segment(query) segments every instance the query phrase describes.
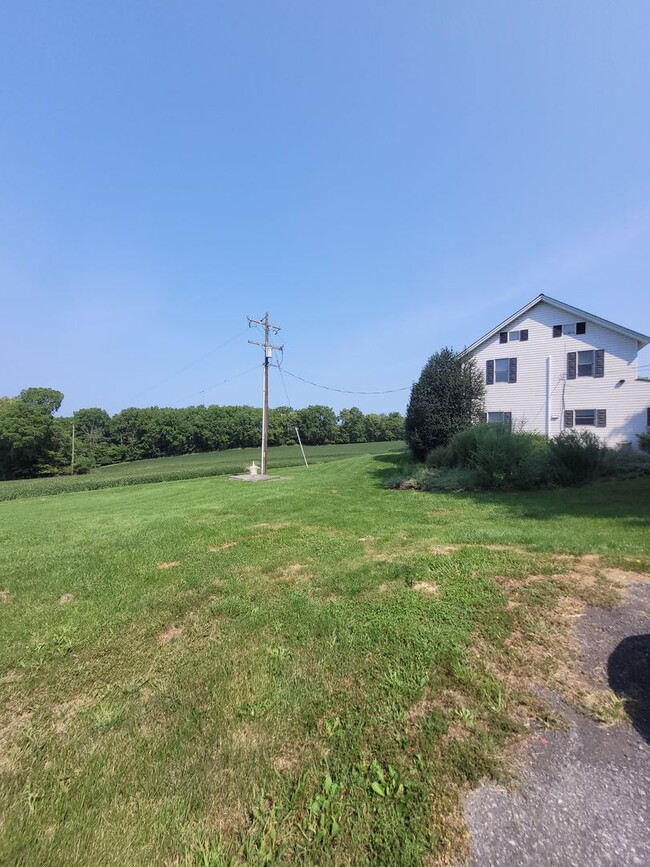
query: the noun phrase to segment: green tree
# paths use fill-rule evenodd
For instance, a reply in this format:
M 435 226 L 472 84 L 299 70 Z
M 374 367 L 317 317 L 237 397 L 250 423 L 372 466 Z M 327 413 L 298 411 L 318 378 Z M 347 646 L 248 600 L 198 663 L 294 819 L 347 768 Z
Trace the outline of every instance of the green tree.
M 366 428 L 364 415 L 360 409 L 356 407 L 346 409 L 342 409 L 338 417 L 339 427 L 339 432 L 338 441 L 342 443 L 357 443 L 366 441 Z
M 59 409 L 63 401 L 64 396 L 62 392 L 53 389 L 41 387 L 33 387 L 22 390 L 16 399 L 30 406 L 39 408 L 44 410 L 51 415 Z
M 48 411 L 40 407 L 18 399 L 3 404 L 0 413 L 0 477 L 7 479 L 30 477 L 53 472 L 53 453 L 55 446 L 54 420 Z
M 383 440 L 392 441 L 398 441 L 404 439 L 405 433 L 405 418 L 400 412 L 392 412 L 382 417 L 384 432 Z
M 333 410 L 329 407 L 318 405 L 313 405 L 296 411 L 296 424 L 300 432 L 301 438 L 304 444 L 315 445 L 329 444 L 337 441 L 338 430 L 336 416 Z
M 446 347 L 431 356 L 417 381 L 412 388 L 405 421 L 405 439 L 415 458 L 423 460 L 431 449 L 447 445 L 454 434 L 481 420 L 485 388 L 482 374 L 473 360 L 457 354 L 450 347 Z
M 287 406 L 281 406 L 270 409 L 269 414 L 269 445 L 274 446 L 292 444 L 296 442 L 295 425 L 295 414 L 292 408 Z

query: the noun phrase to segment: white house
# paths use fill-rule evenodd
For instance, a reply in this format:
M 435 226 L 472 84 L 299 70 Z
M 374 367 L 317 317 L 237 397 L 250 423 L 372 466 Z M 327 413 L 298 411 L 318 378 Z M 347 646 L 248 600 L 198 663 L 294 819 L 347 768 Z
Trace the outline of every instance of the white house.
M 508 423 L 517 429 L 554 436 L 566 428 L 591 429 L 610 446 L 637 445 L 637 433 L 645 432 L 650 425 L 650 382 L 638 379 L 637 354 L 650 341 L 650 337 L 603 319 L 542 294 L 468 347 L 461 354 L 473 357 L 485 376 L 485 404 L 487 421 Z

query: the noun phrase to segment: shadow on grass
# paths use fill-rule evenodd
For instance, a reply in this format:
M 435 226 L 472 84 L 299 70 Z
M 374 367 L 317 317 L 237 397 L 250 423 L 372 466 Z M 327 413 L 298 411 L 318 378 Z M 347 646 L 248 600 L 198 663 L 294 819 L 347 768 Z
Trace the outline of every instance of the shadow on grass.
M 501 506 L 516 518 L 542 521 L 555 519 L 562 515 L 580 517 L 625 519 L 627 527 L 650 528 L 650 475 L 621 480 L 606 480 L 579 487 L 558 488 L 527 491 L 462 491 L 445 494 L 467 501 Z M 407 450 L 403 452 L 373 456 L 378 465 L 373 474 L 382 485 L 403 474 L 413 473 L 422 466 L 414 462 Z M 439 491 L 422 492 L 422 496 L 437 496 Z
M 626 711 L 634 727 L 645 740 L 650 744 L 650 634 L 630 636 L 621 641 L 610 655 L 608 661 L 608 678 L 610 687 L 624 702 Z
M 407 474 L 409 469 L 414 470 L 417 466 L 408 450 L 406 449 L 398 452 L 390 452 L 373 456 L 373 461 L 380 465 L 373 468 L 373 475 L 382 485 L 401 474 Z

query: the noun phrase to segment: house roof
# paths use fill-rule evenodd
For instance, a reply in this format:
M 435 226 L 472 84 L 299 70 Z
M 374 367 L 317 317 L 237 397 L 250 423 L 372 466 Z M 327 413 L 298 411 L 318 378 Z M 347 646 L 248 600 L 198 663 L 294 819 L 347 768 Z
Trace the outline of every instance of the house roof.
M 650 342 L 650 337 L 579 309 L 544 294 L 540 294 L 530 302 L 463 350 L 459 355 L 464 355 L 472 352 L 485 342 L 500 332 L 507 329 L 510 324 L 519 317 L 525 314 L 539 304 L 543 302 L 555 307 L 559 310 L 581 320 L 589 321 L 615 331 L 638 341 L 640 350 Z

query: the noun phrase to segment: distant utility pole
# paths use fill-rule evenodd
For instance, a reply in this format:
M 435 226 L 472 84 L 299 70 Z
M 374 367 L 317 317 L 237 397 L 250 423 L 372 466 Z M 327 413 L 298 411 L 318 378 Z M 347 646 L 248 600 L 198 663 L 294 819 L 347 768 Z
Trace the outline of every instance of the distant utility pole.
M 261 473 L 264 477 L 267 473 L 268 431 L 269 402 L 268 397 L 268 371 L 273 349 L 282 350 L 284 346 L 278 346 L 272 345 L 269 341 L 270 331 L 273 331 L 274 335 L 281 331 L 280 327 L 273 325 L 269 323 L 269 314 L 266 312 L 264 319 L 255 319 L 247 316 L 249 327 L 260 324 L 264 329 L 264 343 L 251 340 L 247 341 L 251 344 L 257 345 L 263 348 L 265 353 L 264 364 L 263 397 L 262 438 L 261 461 Z
M 72 434 L 71 457 L 71 475 L 75 474 L 74 473 L 75 461 L 75 426 L 73 422 L 72 427 Z

